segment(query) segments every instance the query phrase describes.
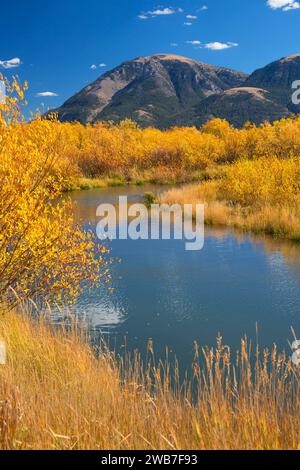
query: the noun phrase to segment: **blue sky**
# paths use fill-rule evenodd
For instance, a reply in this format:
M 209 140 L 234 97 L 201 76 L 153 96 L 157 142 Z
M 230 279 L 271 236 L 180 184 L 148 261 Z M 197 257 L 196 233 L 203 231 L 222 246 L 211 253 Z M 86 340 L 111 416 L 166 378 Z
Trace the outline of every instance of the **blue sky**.
M 46 108 L 58 106 L 73 94 L 103 73 L 124 61 L 131 58 L 159 53 L 173 53 L 210 63 L 249 72 L 283 56 L 300 53 L 300 2 L 292 0 L 171 0 L 167 2 L 148 0 L 55 0 L 42 2 L 35 0 L 11 0 L 0 5 L 0 71 L 6 75 L 16 74 L 29 82 L 28 98 L 31 109 L 39 107 L 42 101 Z M 42 93 L 50 96 L 38 96 Z

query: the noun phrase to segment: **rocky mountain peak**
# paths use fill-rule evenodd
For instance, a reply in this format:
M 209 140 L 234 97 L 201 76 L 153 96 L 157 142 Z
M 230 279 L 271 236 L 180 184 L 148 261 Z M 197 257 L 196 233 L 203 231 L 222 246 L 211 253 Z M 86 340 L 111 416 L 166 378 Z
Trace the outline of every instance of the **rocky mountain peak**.
M 84 123 L 106 120 L 117 122 L 129 117 L 143 126 L 152 126 L 163 128 L 175 125 L 199 125 L 213 117 L 223 117 L 239 127 L 246 121 L 252 121 L 258 124 L 266 120 L 272 120 L 288 116 L 292 112 L 300 112 L 291 105 L 292 85 L 293 81 L 300 80 L 300 54 L 292 55 L 271 63 L 249 75 L 226 68 L 211 65 L 178 55 L 161 53 L 150 56 L 133 58 L 107 72 L 64 103 L 59 109 L 55 110 L 62 121 L 78 121 Z

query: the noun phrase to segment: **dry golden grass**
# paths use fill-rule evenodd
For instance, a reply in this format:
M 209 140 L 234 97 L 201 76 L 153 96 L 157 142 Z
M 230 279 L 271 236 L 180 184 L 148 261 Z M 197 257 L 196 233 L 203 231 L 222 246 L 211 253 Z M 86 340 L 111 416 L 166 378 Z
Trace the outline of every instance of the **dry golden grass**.
M 161 194 L 160 199 L 160 203 L 171 204 L 188 204 L 193 203 L 194 205 L 198 203 L 204 204 L 205 208 L 205 224 L 226 226 L 231 224 L 232 212 L 225 202 L 217 200 L 217 182 L 213 181 L 199 185 L 199 184 L 188 185 L 178 188 L 173 188 Z
M 282 201 L 282 204 L 274 203 L 270 200 L 259 204 L 253 203 L 253 205 L 245 206 L 230 201 L 230 194 L 227 194 L 227 199 L 225 199 L 220 188 L 221 184 L 218 180 L 199 184 L 187 185 L 182 187 L 168 190 L 160 195 L 160 202 L 170 204 L 204 204 L 205 208 L 205 221 L 207 225 L 225 226 L 245 231 L 257 233 L 263 233 L 281 238 L 289 239 L 295 241 L 300 241 L 300 214 L 299 207 L 295 204 L 291 204 L 287 201 Z
M 68 333 L 65 329 L 58 330 L 45 325 L 44 320 L 36 321 L 24 314 L 4 313 L 0 320 L 0 337 L 6 341 L 8 352 L 8 364 L 0 367 L 0 449 L 11 449 L 183 449 L 297 449 L 299 445 L 300 406 L 299 373 L 284 355 L 278 355 L 276 349 L 269 354 L 266 350 L 252 370 L 246 342 L 242 342 L 242 350 L 237 358 L 231 359 L 228 348 L 222 347 L 220 339 L 216 351 L 210 350 L 205 352 L 205 366 L 201 370 L 196 353 L 194 366 L 194 386 L 199 385 L 197 402 L 192 403 L 190 392 L 184 392 L 177 387 L 171 393 L 168 367 L 149 368 L 141 375 L 138 359 L 134 365 L 117 366 L 111 355 L 107 353 L 96 359 L 91 348 L 74 326 Z

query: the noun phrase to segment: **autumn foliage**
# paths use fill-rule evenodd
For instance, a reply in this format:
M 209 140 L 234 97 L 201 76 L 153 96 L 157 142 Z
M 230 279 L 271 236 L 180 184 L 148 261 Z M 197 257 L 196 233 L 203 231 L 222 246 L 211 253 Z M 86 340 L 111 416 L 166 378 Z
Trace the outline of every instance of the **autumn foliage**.
M 194 128 L 174 128 L 163 131 L 154 128 L 140 129 L 134 122 L 127 120 L 117 125 L 106 123 L 83 126 L 78 123 L 62 123 L 37 120 L 28 125 L 28 133 L 35 135 L 50 133 L 57 141 L 56 146 L 63 177 L 70 180 L 81 177 L 96 178 L 111 178 L 118 177 L 124 182 L 133 182 L 139 178 L 150 181 L 188 181 L 192 179 L 208 178 L 216 166 L 222 166 L 245 160 L 253 161 L 261 158 L 286 160 L 300 156 L 300 118 L 280 120 L 272 125 L 267 123 L 259 127 L 248 124 L 242 129 L 235 129 L 226 121 L 218 119 L 209 122 L 201 130 Z
M 76 327 L 60 331 L 41 321 L 36 322 L 27 315 L 6 312 L 7 303 L 32 298 L 74 300 L 82 288 L 108 281 L 107 250 L 96 241 L 92 231 L 84 231 L 74 223 L 72 208 L 67 198 L 59 198 L 64 190 L 83 186 L 82 181 L 92 178 L 103 182 L 136 183 L 146 181 L 195 183 L 170 190 L 161 196 L 162 202 L 204 202 L 206 222 L 287 237 L 300 242 L 300 117 L 257 127 L 248 124 L 238 131 L 225 121 L 217 119 L 208 123 L 200 130 L 193 128 L 174 128 L 169 130 L 141 129 L 133 122 L 127 120 L 118 125 L 107 123 L 84 126 L 78 123 L 58 123 L 54 117 L 46 120 L 37 115 L 31 122 L 24 122 L 20 107 L 24 100 L 24 89 L 16 80 L 7 84 L 8 94 L 6 102 L 0 105 L 0 300 L 6 307 L 0 306 L 0 335 L 7 343 L 8 363 L 0 371 L 0 449 L 7 449 L 230 449 L 299 449 L 299 375 L 285 354 L 265 350 L 262 357 L 257 348 L 255 368 L 245 340 L 241 345 L 241 352 L 234 360 L 219 338 L 217 350 L 204 350 L 204 369 L 200 366 L 197 345 L 193 367 L 198 396 L 196 402 L 190 388 L 176 382 L 175 393 L 170 384 L 169 364 L 150 367 L 143 373 L 139 359 L 120 368 L 109 353 L 97 358 Z
M 24 98 L 23 91 L 16 80 L 8 87 L 9 96 L 4 104 L 0 106 L 0 297 L 2 301 L 41 297 L 46 298 L 53 297 L 57 300 L 74 299 L 83 286 L 100 282 L 106 272 L 105 249 L 95 242 L 91 231 L 85 232 L 74 225 L 73 216 L 68 201 L 58 203 L 57 199 L 63 189 L 62 180 L 64 159 L 60 160 L 59 134 L 51 122 L 37 120 L 35 123 L 25 125 L 20 114 L 20 104 Z
M 295 239 L 300 237 L 299 199 L 300 195 L 300 117 L 287 119 L 257 127 L 247 123 L 242 129 L 236 129 L 224 120 L 216 119 L 209 122 L 200 129 L 194 128 L 174 128 L 164 131 L 152 128 L 142 129 L 134 122 L 126 120 L 117 125 L 108 122 L 84 126 L 79 123 L 59 123 L 53 115 L 45 119 L 38 115 L 29 122 L 23 121 L 21 109 L 27 84 L 21 87 L 16 79 L 11 84 L 7 82 L 8 98 L 0 107 L 0 296 L 12 289 L 24 298 L 40 295 L 54 295 L 57 299 L 74 298 L 83 285 L 102 281 L 102 276 L 107 274 L 104 248 L 95 242 L 92 232 L 83 233 L 74 223 L 68 201 L 57 203 L 58 196 L 64 191 L 89 186 L 88 181 L 97 181 L 101 184 L 115 184 L 151 182 L 195 182 L 201 185 L 167 195 L 164 200 L 205 202 L 207 220 L 212 223 L 219 223 L 275 233 Z M 187 201 L 187 192 L 193 200 Z
M 245 171 L 248 175 L 253 161 L 263 159 L 270 161 L 295 159 L 289 165 L 295 169 L 300 152 L 300 117 L 284 119 L 273 124 L 266 123 L 258 127 L 248 123 L 241 129 L 236 129 L 225 120 L 215 119 L 207 123 L 200 129 L 193 127 L 172 128 L 164 131 L 153 128 L 141 129 L 134 121 L 126 120 L 117 125 L 109 122 L 102 122 L 84 126 L 79 123 L 61 123 L 56 121 L 56 116 L 50 114 L 46 120 L 37 115 L 30 123 L 20 123 L 9 126 L 14 139 L 21 146 L 26 145 L 35 151 L 52 156 L 51 175 L 54 182 L 59 184 L 63 190 L 73 189 L 83 178 L 128 183 L 134 183 L 139 181 L 166 182 L 185 182 L 211 179 L 224 174 L 222 169 L 238 162 L 248 161 Z M 12 112 L 6 109 L 6 122 Z M 16 100 L 12 109 L 15 113 L 18 101 Z M 23 91 L 19 88 L 18 93 L 24 98 Z M 262 163 L 261 165 L 262 174 L 266 175 Z M 284 192 L 288 183 L 284 182 Z M 280 167 L 286 167 L 284 161 Z M 16 121 L 15 115 L 12 121 Z

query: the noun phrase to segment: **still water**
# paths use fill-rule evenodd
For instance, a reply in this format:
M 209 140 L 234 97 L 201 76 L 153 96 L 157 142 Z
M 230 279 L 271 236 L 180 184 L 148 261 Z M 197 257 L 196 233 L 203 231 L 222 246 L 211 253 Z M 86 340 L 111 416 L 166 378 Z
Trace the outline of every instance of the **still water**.
M 269 239 L 237 234 L 224 230 L 206 228 L 204 250 L 197 252 L 185 252 L 184 241 L 111 241 L 112 257 L 116 260 L 111 267 L 113 293 L 104 287 L 82 295 L 75 308 L 76 313 L 88 316 L 94 329 L 103 333 L 116 350 L 121 353 L 124 347 L 125 337 L 127 350 L 132 351 L 136 349 L 144 353 L 149 337 L 153 340 L 157 358 L 164 357 L 166 348 L 178 359 L 181 369 L 186 369 L 191 365 L 194 353 L 193 346 L 195 339 L 200 345 L 215 346 L 218 333 L 222 335 L 224 344 L 229 345 L 234 350 L 239 348 L 241 338 L 245 335 L 256 343 L 256 324 L 260 346 L 271 346 L 275 342 L 280 349 L 289 350 L 288 341 L 292 341 L 291 326 L 300 334 L 300 246 Z M 129 202 L 141 202 L 146 191 L 160 192 L 163 188 L 144 186 L 143 187 L 115 188 L 74 192 L 71 196 L 76 203 L 76 216 L 85 227 L 88 222 L 96 227 L 96 207 L 103 202 L 116 203 L 120 195 L 128 195 Z

